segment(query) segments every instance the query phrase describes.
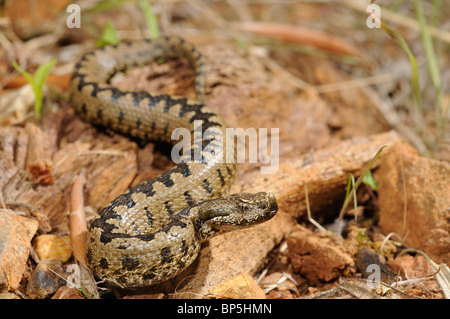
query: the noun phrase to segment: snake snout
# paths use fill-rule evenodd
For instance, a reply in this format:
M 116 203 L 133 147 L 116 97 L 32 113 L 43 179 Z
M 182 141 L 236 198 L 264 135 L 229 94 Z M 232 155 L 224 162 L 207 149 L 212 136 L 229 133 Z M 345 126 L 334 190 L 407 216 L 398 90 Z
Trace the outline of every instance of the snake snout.
M 277 202 L 275 195 L 272 193 L 267 193 L 266 199 L 267 201 L 267 208 L 270 213 L 270 216 L 274 216 L 277 212 L 279 208 Z

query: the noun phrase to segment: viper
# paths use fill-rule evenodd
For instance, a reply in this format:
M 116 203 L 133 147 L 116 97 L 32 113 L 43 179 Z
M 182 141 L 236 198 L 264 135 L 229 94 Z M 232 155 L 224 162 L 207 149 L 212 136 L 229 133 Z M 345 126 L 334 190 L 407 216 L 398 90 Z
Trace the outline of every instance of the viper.
M 172 132 L 178 128 L 188 129 L 195 141 L 185 146 L 177 165 L 158 177 L 133 187 L 127 192 L 119 196 L 102 209 L 90 225 L 86 245 L 86 255 L 88 266 L 98 278 L 123 287 L 136 287 L 153 285 L 172 278 L 187 267 L 197 258 L 202 242 L 214 234 L 263 222 L 273 217 L 278 211 L 277 201 L 272 193 L 242 193 L 226 195 L 236 176 L 236 147 L 233 137 L 226 136 L 226 125 L 220 116 L 205 105 L 204 84 L 204 61 L 200 52 L 190 43 L 180 37 L 167 36 L 156 39 L 133 42 L 122 42 L 117 45 L 96 49 L 84 55 L 76 65 L 70 83 L 71 102 L 78 115 L 94 125 L 108 128 L 144 142 L 155 141 L 174 144 Z M 195 71 L 195 82 L 196 98 L 189 99 L 184 97 L 144 92 L 120 90 L 109 83 L 113 75 L 128 68 L 148 63 L 157 59 L 187 58 Z M 194 125 L 198 120 L 202 125 Z

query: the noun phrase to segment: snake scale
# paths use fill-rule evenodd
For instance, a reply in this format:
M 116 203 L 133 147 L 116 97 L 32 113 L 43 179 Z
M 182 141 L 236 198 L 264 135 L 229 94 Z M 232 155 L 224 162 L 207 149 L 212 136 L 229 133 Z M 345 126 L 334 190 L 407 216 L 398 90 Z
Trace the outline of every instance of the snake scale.
M 176 35 L 156 39 L 136 42 L 123 42 L 114 46 L 106 46 L 85 54 L 76 65 L 69 86 L 72 104 L 78 115 L 97 126 L 106 127 L 118 132 L 143 141 L 158 141 L 174 144 L 170 133 L 177 128 L 186 128 L 195 136 L 204 138 L 201 143 L 191 143 L 177 165 L 162 175 L 132 188 L 127 192 L 119 196 L 101 210 L 90 226 L 86 246 L 86 254 L 88 266 L 98 278 L 123 287 L 149 286 L 172 278 L 192 263 L 199 253 L 201 242 L 216 233 L 263 222 L 273 217 L 279 209 L 275 197 L 272 193 L 242 193 L 225 196 L 234 180 L 236 171 L 236 147 L 233 139 L 225 135 L 226 123 L 204 103 L 204 86 L 203 82 L 204 62 L 201 53 L 191 44 Z M 166 58 L 186 58 L 195 70 L 196 99 L 134 91 L 123 91 L 112 86 L 108 82 L 113 74 L 134 65 L 141 65 L 161 57 Z M 234 154 L 231 161 L 226 157 L 230 147 Z M 200 160 L 191 160 L 196 152 L 201 155 Z M 202 125 L 196 128 L 193 121 L 201 121 Z

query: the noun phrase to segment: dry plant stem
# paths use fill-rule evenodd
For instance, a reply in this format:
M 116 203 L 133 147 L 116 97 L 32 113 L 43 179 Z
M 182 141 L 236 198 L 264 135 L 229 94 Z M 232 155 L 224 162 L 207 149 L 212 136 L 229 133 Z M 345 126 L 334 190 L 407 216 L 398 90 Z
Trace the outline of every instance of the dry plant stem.
M 404 204 L 403 219 L 402 230 L 401 234 L 404 239 L 405 237 L 406 228 L 407 214 L 407 192 L 405 180 L 405 176 L 404 172 L 403 161 L 402 157 L 400 157 L 400 162 L 402 181 L 403 190 L 404 200 Z
M 235 0 L 227 0 L 226 2 L 232 7 L 238 16 L 241 21 L 253 21 L 252 16 L 245 1 Z
M 85 181 L 85 171 L 83 170 L 76 179 L 73 186 L 72 190 L 71 199 L 71 209 L 69 221 L 70 233 L 70 238 L 73 251 L 74 258 L 81 263 L 85 265 L 86 264 L 85 249 L 85 243 L 87 235 L 86 217 L 85 215 L 84 206 L 83 189 Z
M 382 115 L 390 125 L 406 138 L 419 152 L 423 154 L 427 151 L 427 147 L 420 137 L 410 128 L 403 124 L 399 117 L 395 112 L 392 103 L 388 100 L 382 100 L 378 95 L 372 88 L 368 87 L 361 87 L 363 91 L 369 98 L 378 109 Z
M 305 183 L 305 201 L 307 212 L 308 220 L 314 225 L 322 232 L 324 232 L 327 230 L 322 226 L 316 221 L 312 218 L 311 213 L 310 207 L 309 200 L 308 192 L 307 183 Z

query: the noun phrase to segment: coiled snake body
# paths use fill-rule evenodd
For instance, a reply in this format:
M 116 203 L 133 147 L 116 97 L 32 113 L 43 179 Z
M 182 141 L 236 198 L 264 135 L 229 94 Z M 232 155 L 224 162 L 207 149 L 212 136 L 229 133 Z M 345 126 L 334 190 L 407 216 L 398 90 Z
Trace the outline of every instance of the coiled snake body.
M 194 137 L 203 137 L 202 143 L 193 143 L 189 145 L 180 163 L 172 169 L 157 178 L 133 187 L 126 193 L 119 196 L 103 209 L 91 224 L 86 244 L 87 264 L 98 277 L 125 287 L 149 286 L 171 278 L 191 264 L 198 255 L 201 241 L 219 231 L 225 231 L 237 226 L 247 226 L 265 221 L 273 217 L 279 208 L 272 193 L 241 193 L 224 197 L 234 180 L 236 169 L 234 138 L 227 137 L 225 133 L 226 126 L 222 119 L 204 104 L 203 83 L 203 58 L 193 45 L 178 37 L 163 37 L 156 40 L 120 44 L 95 50 L 83 56 L 75 67 L 70 86 L 72 104 L 78 114 L 95 125 L 105 126 L 119 132 L 145 141 L 155 140 L 174 144 L 170 135 L 175 128 L 187 128 Z M 132 65 L 143 64 L 160 57 L 173 58 L 186 57 L 196 70 L 196 100 L 166 95 L 155 95 L 145 92 L 121 91 L 106 82 L 114 73 Z M 200 160 L 192 160 L 194 154 L 201 154 Z M 196 120 L 201 121 L 201 126 L 193 126 Z

